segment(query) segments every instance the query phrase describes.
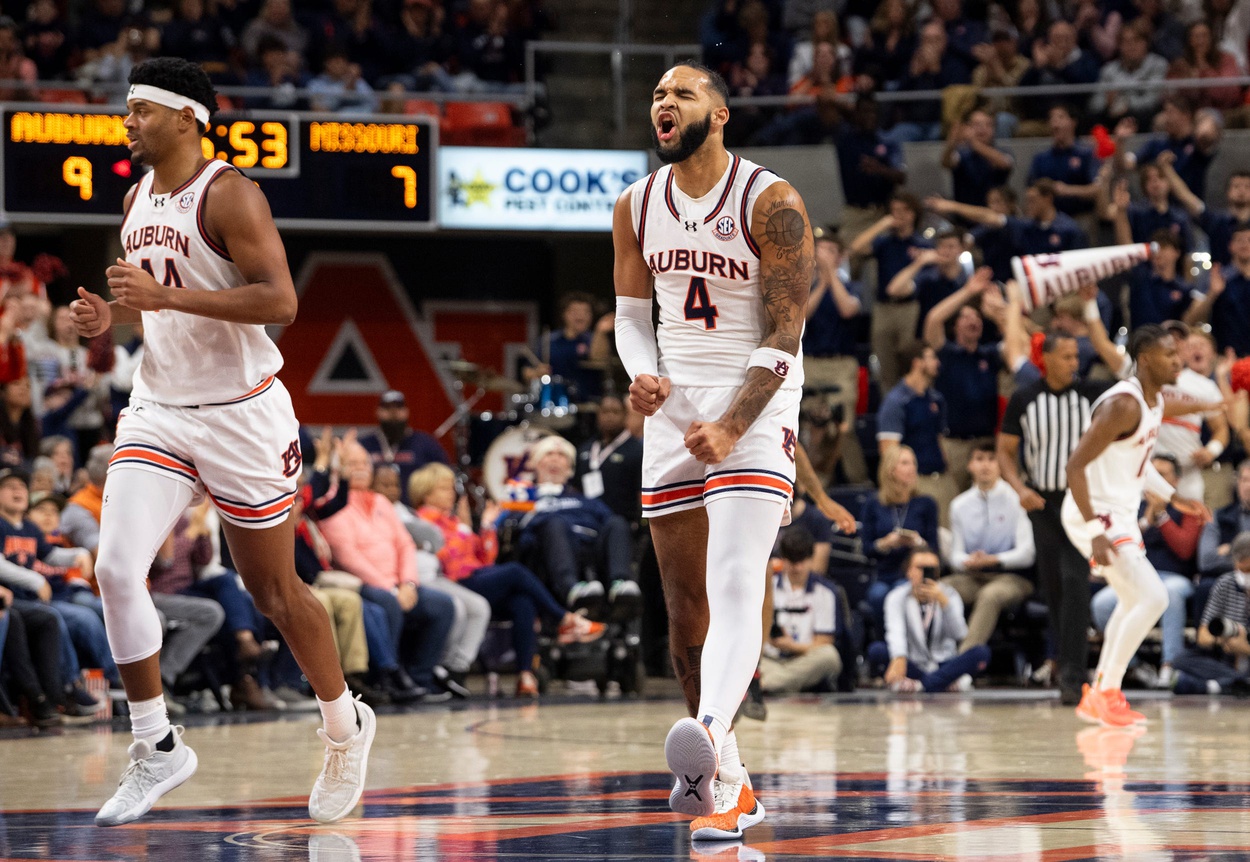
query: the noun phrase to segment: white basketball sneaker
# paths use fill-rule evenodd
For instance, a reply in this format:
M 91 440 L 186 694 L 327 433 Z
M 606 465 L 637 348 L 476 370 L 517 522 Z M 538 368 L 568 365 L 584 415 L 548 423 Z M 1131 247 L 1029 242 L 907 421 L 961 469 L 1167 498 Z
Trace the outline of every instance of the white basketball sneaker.
M 319 822 L 334 822 L 348 815 L 361 799 L 366 779 L 368 757 L 376 730 L 376 718 L 372 709 L 357 698 L 353 703 L 358 716 L 359 729 L 355 735 L 341 743 L 333 741 L 322 727 L 316 732 L 326 745 L 324 766 L 309 797 L 309 815 Z
M 132 760 L 120 779 L 118 789 L 97 814 L 95 820 L 96 825 L 105 827 L 122 825 L 136 820 L 148 812 L 159 798 L 179 786 L 194 774 L 199 764 L 195 752 L 182 741 L 183 726 L 172 727 L 174 746 L 170 752 L 160 751 L 147 741 L 137 740 L 127 749 Z
M 665 749 L 667 763 L 675 778 L 674 786 L 670 794 L 670 808 L 676 812 L 696 817 L 712 815 L 715 811 L 712 783 L 719 767 L 719 756 L 708 728 L 694 718 L 683 718 L 674 724 L 666 738 Z

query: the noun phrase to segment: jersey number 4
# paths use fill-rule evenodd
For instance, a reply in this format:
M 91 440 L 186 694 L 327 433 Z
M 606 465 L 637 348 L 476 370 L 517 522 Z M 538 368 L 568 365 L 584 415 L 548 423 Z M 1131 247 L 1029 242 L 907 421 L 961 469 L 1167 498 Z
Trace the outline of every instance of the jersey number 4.
M 702 320 L 706 330 L 716 329 L 716 319 L 718 315 L 717 307 L 711 303 L 707 288 L 705 278 L 692 276 L 684 306 L 685 320 Z
M 165 259 L 165 270 L 163 284 L 168 287 L 184 288 L 184 284 L 173 259 Z M 156 278 L 150 258 L 143 258 L 140 262 L 140 267 L 144 270 L 155 279 Z

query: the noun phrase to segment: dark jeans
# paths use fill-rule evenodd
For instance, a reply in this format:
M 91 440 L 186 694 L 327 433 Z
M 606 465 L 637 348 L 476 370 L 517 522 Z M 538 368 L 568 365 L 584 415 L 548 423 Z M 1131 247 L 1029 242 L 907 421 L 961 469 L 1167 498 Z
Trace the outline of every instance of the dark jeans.
M 978 645 L 940 664 L 936 670 L 928 673 L 908 659 L 906 675 L 910 678 L 920 681 L 925 692 L 942 692 L 963 675 L 976 676 L 987 668 L 991 655 L 990 649 L 984 645 Z M 871 672 L 875 676 L 883 675 L 890 661 L 889 646 L 881 640 L 871 644 L 868 649 L 867 658 Z
M 865 598 L 870 608 L 872 620 L 874 624 L 874 631 L 877 636 L 884 636 L 885 629 L 884 616 L 884 605 L 889 592 L 904 580 L 900 577 L 882 578 L 879 574 L 878 577 L 870 583 Z
M 487 599 L 490 604 L 493 619 L 512 621 L 512 639 L 519 670 L 531 670 L 536 647 L 535 622 L 540 614 L 555 622 L 559 622 L 567 611 L 557 602 L 537 576 L 521 564 L 513 562 L 479 568 L 458 583 Z
M 434 684 L 433 669 L 443 652 L 445 643 L 455 619 L 455 606 L 451 597 L 437 591 L 421 587 L 417 587 L 418 599 L 416 605 L 407 612 L 403 611 L 396 597 L 387 590 L 365 585 L 361 592 L 362 599 L 382 606 L 386 613 L 391 640 L 414 682 L 421 687 L 431 688 Z
M 1088 678 L 1088 638 L 1091 593 L 1089 564 L 1073 546 L 1067 537 L 1060 519 L 1060 509 L 1064 496 L 1062 492 L 1040 493 L 1046 502 L 1045 509 L 1028 513 L 1033 527 L 1035 544 L 1038 549 L 1037 560 L 1038 579 L 1048 606 L 1051 628 L 1056 648 L 1060 687 L 1078 692 Z
M 1204 651 L 1191 649 L 1185 651 L 1173 661 L 1173 667 L 1179 674 L 1175 690 L 1176 694 L 1207 694 L 1206 682 L 1214 680 L 1226 692 L 1235 680 L 1245 678 L 1232 665 Z
M 572 588 L 582 579 L 585 568 L 592 568 L 600 580 L 608 584 L 616 580 L 633 580 L 632 568 L 633 548 L 629 524 L 619 516 L 610 517 L 594 537 L 583 536 L 574 531 L 571 522 L 557 516 L 546 518 L 535 527 L 527 530 L 521 542 L 522 553 L 534 561 L 535 568 L 541 572 L 553 593 L 564 601 Z
M 9 630 L 3 646 L 5 671 L 11 676 L 18 691 L 32 700 L 44 694 L 52 704 L 60 704 L 63 699 L 63 670 L 60 658 L 62 649 L 61 618 L 52 608 L 40 602 L 28 600 L 16 600 L 7 612 L 9 619 Z
M 252 632 L 258 642 L 263 640 L 264 623 L 262 615 L 258 611 L 251 596 L 239 584 L 235 572 L 227 572 L 220 575 L 197 581 L 182 591 L 180 594 L 215 600 L 225 610 L 225 620 L 221 631 L 232 637 L 237 632 L 246 630 Z

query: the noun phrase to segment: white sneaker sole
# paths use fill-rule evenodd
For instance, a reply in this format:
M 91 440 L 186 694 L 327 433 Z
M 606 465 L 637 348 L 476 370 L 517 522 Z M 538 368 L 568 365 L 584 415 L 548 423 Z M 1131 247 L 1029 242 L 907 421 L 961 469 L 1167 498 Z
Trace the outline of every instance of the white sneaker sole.
M 718 768 L 718 758 L 707 729 L 694 718 L 684 718 L 673 726 L 667 736 L 665 744 L 665 754 L 667 763 L 675 778 L 674 786 L 670 794 L 670 809 L 676 812 L 695 817 L 708 816 L 715 812 L 715 803 L 712 791 L 712 783 Z
M 323 812 L 319 814 L 314 812 L 310 803 L 309 814 L 312 819 L 324 823 L 331 823 L 343 819 L 354 809 L 361 799 L 367 779 L 367 772 L 369 756 L 376 732 L 376 717 L 371 708 L 361 704 L 368 712 L 368 722 L 362 722 L 362 730 L 365 734 L 364 751 L 361 761 L 360 774 L 360 780 L 355 793 L 350 802 L 334 812 L 328 813 Z
M 694 831 L 691 836 L 693 841 L 729 841 L 743 839 L 744 831 L 762 822 L 765 818 L 765 808 L 757 799 L 753 812 L 739 814 L 736 832 L 732 832 L 711 827 L 704 827 Z
M 137 811 L 133 810 L 120 817 L 110 819 L 102 818 L 98 815 L 95 820 L 95 825 L 101 827 L 109 827 L 123 825 L 134 821 L 147 814 L 160 798 L 175 789 L 189 779 L 196 771 L 198 767 L 198 759 L 194 751 L 187 746 L 188 757 L 182 768 L 169 778 L 155 785 L 144 798 L 141 808 Z

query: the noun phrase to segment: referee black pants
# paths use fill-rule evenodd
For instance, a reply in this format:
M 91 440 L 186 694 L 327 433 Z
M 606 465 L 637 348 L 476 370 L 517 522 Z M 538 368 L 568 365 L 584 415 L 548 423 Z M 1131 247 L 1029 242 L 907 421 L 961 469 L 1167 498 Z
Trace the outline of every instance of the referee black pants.
M 1034 533 L 1039 581 L 1047 604 L 1059 671 L 1059 684 L 1064 694 L 1079 696 L 1081 685 L 1088 681 L 1088 631 L 1090 623 L 1090 602 L 1089 565 L 1068 539 L 1061 522 L 1060 511 L 1064 496 L 1063 492 L 1039 492 L 1047 504 L 1042 510 L 1028 512 Z

